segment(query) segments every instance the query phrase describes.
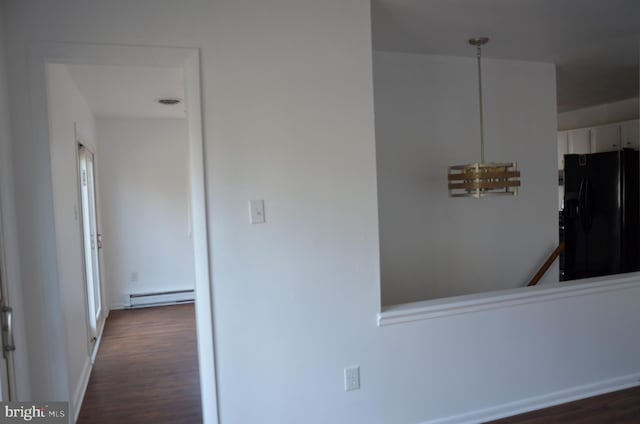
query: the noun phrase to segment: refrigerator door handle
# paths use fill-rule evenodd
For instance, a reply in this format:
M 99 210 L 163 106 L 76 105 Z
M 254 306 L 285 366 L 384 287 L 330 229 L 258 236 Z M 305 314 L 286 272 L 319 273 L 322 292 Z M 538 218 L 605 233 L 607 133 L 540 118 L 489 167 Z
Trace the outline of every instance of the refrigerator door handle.
M 577 215 L 580 221 L 585 232 L 589 232 L 592 226 L 592 222 L 593 208 L 591 202 L 591 183 L 587 178 L 583 178 L 580 184 L 579 190 L 578 199 Z
M 586 179 L 584 178 L 583 178 L 580 183 L 578 193 L 576 211 L 576 217 L 580 219 L 581 223 L 582 222 L 583 208 L 584 200 L 583 202 L 584 187 Z

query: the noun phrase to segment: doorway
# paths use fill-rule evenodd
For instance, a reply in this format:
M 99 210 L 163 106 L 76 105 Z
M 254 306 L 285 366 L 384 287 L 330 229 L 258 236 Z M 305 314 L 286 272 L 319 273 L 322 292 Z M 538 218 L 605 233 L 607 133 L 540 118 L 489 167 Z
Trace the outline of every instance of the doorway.
M 205 194 L 202 125 L 200 98 L 199 53 L 198 49 L 92 45 L 56 44 L 42 44 L 34 47 L 30 52 L 34 104 L 46 106 L 36 107 L 34 125 L 48 139 L 51 152 L 54 196 L 57 188 L 67 184 L 58 184 L 56 177 L 56 162 L 67 147 L 60 149 L 55 144 L 55 132 L 49 125 L 50 115 L 55 112 L 47 102 L 47 66 L 52 65 L 84 65 L 112 67 L 180 68 L 183 72 L 184 106 L 190 111 L 186 119 L 187 135 L 187 189 L 189 201 L 188 215 L 193 253 L 193 270 L 195 309 L 195 325 L 198 339 L 197 352 L 203 422 L 207 424 L 217 423 L 217 404 L 212 315 L 212 300 L 209 273 L 208 239 Z M 100 267 L 91 246 L 98 243 L 99 228 L 89 229 L 83 237 L 88 248 L 82 254 L 98 265 L 86 266 L 88 275 L 86 289 L 88 296 L 94 302 L 88 302 L 84 312 L 98 323 L 100 308 L 107 314 L 104 293 L 99 290 Z M 77 417 L 88 382 L 91 369 L 90 362 L 83 365 L 72 357 L 81 355 L 67 350 L 67 366 L 79 369 L 68 369 L 71 411 Z M 65 293 L 61 294 L 66 324 L 73 323 L 72 313 L 74 305 L 65 305 Z M 86 163 L 88 175 L 91 161 L 86 153 L 81 153 L 75 143 L 73 148 L 78 161 Z M 65 245 L 58 239 L 58 255 L 65 256 Z M 68 201 L 68 195 L 59 202 L 53 200 L 58 210 L 58 204 L 68 207 L 63 201 Z M 94 197 L 100 210 L 100 194 L 94 190 Z M 71 181 L 70 176 L 61 172 L 60 180 Z M 96 324 L 97 342 L 100 343 L 100 326 Z M 75 188 L 79 177 L 76 171 L 73 179 Z M 73 219 L 61 212 L 59 219 Z M 93 166 L 94 173 L 96 160 L 101 165 L 98 151 Z M 87 188 L 86 199 L 90 205 L 90 194 Z M 60 278 L 62 291 L 62 284 L 69 279 Z M 91 213 L 86 220 L 91 226 Z M 110 242 L 106 233 L 105 246 Z M 153 160 L 153 154 L 149 154 L 149 162 Z

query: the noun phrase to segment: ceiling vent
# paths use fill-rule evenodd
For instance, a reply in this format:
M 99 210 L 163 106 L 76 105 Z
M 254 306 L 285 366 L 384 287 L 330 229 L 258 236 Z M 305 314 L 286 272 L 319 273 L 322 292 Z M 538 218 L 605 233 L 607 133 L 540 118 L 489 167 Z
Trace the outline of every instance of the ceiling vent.
M 163 105 L 170 106 L 176 105 L 180 103 L 181 103 L 181 99 L 177 98 L 161 98 L 157 100 L 158 103 Z

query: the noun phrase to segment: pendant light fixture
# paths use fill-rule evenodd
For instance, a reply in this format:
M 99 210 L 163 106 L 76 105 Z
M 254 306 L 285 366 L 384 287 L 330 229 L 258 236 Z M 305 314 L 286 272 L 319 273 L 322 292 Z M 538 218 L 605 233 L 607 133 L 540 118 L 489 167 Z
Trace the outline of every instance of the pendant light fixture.
M 517 162 L 505 163 L 485 163 L 484 150 L 484 134 L 481 59 L 481 47 L 490 40 L 485 37 L 477 37 L 469 40 L 470 44 L 476 47 L 480 120 L 480 162 L 469 164 L 450 166 L 448 170 L 448 180 L 449 196 L 454 197 L 473 197 L 478 198 L 486 196 L 505 195 L 517 195 L 520 184 L 520 173 L 517 169 Z

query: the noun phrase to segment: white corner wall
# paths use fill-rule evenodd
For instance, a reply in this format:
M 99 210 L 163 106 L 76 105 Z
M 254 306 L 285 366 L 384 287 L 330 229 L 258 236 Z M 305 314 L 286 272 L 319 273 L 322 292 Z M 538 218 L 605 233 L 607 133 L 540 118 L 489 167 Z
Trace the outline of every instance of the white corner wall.
M 517 162 L 523 182 L 517 197 L 473 198 L 450 198 L 448 194 L 447 166 L 481 161 L 476 63 L 474 58 L 379 52 L 374 52 L 373 60 L 382 290 L 382 304 L 387 305 L 525 286 L 539 267 L 558 244 L 555 85 L 555 68 L 553 64 L 496 60 L 483 60 L 485 156 L 487 162 Z M 558 282 L 558 269 L 556 264 L 545 276 L 545 281 Z
M 558 114 L 558 131 L 602 125 L 619 122 L 637 119 L 640 113 L 639 101 L 639 97 L 634 97 L 625 100 L 599 105 L 561 113 Z
M 188 140 L 187 123 L 185 119 L 97 119 L 97 134 L 100 158 L 100 171 L 101 217 L 104 239 L 104 267 L 109 271 L 104 282 L 111 309 L 128 305 L 128 294 L 194 289 L 194 270 L 193 247 L 191 237 L 188 183 Z
M 51 143 L 51 169 L 57 250 L 57 268 L 59 273 L 61 302 L 64 320 L 69 389 L 71 399 L 70 412 L 73 417 L 77 412 L 90 367 L 89 336 L 87 325 L 87 308 L 86 291 L 83 273 L 83 255 L 80 222 L 80 209 L 78 191 L 77 139 L 96 152 L 95 121 L 86 101 L 71 77 L 67 67 L 61 64 L 48 65 L 49 132 Z
M 4 3 L 0 1 L 0 219 L 2 230 L 2 238 L 0 242 L 4 247 L 4 261 L 0 258 L 0 263 L 4 263 L 2 278 L 5 285 L 8 299 L 4 303 L 12 307 L 14 316 L 14 342 L 16 349 L 14 354 L 15 376 L 15 400 L 25 400 L 30 399 L 30 381 L 28 365 L 28 351 L 26 339 L 27 330 L 25 325 L 19 261 L 18 249 L 17 218 L 15 208 L 15 194 L 14 190 L 10 122 L 10 114 L 8 94 L 7 75 L 8 65 L 5 48 L 5 12 Z M 1 399 L 6 401 L 7 393 L 0 393 Z
M 371 65 L 370 1 L 366 0 L 236 0 L 194 1 L 152 0 L 103 2 L 24 0 L 9 2 L 10 87 L 14 133 L 13 153 L 17 198 L 21 255 L 40 258 L 35 264 L 23 260 L 23 279 L 34 297 L 42 296 L 55 268 L 55 248 L 49 226 L 52 202 L 46 145 L 29 124 L 35 106 L 23 95 L 29 88 L 26 55 L 28 41 L 72 41 L 88 43 L 188 46 L 201 48 L 207 188 L 210 229 L 215 339 L 220 423 L 266 424 L 309 423 L 415 424 L 430 422 L 478 422 L 496 412 L 506 414 L 540 404 L 540 395 L 555 403 L 567 392 L 584 396 L 590 390 L 637 383 L 640 373 L 640 309 L 640 284 L 616 290 L 380 328 L 375 325 L 380 306 L 377 194 Z M 28 316 L 44 337 L 30 366 L 45 373 L 60 366 L 54 303 L 44 316 Z M 250 226 L 247 221 L 247 199 L 265 198 L 267 224 Z M 361 368 L 361 390 L 349 392 L 343 390 L 343 367 L 357 365 Z M 57 395 L 52 384 L 38 386 L 39 399 Z

